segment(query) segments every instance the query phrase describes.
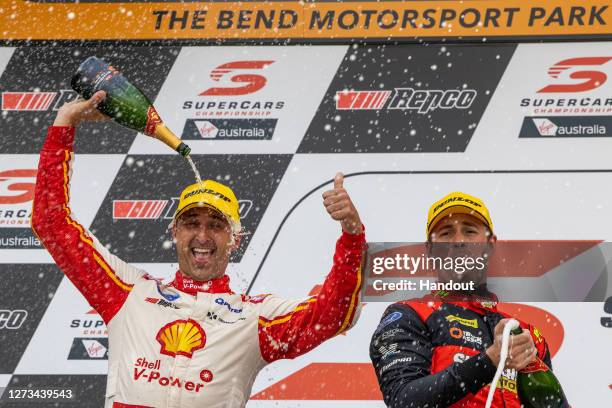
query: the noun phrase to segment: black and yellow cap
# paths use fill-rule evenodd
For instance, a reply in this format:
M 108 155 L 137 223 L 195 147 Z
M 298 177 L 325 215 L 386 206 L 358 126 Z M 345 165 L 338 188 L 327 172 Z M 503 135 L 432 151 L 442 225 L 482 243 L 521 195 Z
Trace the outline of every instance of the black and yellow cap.
M 178 206 L 174 216 L 174 220 L 178 219 L 185 211 L 195 207 L 209 207 L 223 214 L 232 226 L 233 230 L 240 230 L 241 227 L 238 201 L 232 189 L 229 187 L 213 180 L 205 180 L 201 182 L 193 184 L 185 188 L 181 193 Z
M 455 213 L 462 213 L 471 215 L 481 220 L 489 229 L 493 234 L 493 224 L 488 210 L 483 201 L 478 198 L 462 192 L 452 192 L 434 203 L 429 209 L 426 230 L 426 235 L 428 239 L 437 222 L 447 215 Z

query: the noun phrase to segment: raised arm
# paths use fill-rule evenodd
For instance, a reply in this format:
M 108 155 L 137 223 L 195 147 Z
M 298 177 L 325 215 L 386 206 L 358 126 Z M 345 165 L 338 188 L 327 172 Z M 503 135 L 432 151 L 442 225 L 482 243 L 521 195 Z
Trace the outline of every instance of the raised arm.
M 76 219 L 69 206 L 73 153 L 73 143 L 76 125 L 85 120 L 103 120 L 107 118 L 94 107 L 104 98 L 104 92 L 99 92 L 87 101 L 80 99 L 63 106 L 58 113 L 54 126 L 50 127 L 40 155 L 33 207 L 32 228 L 60 268 L 104 319 L 107 324 L 121 307 L 132 288 L 134 282 L 143 275 L 141 271 L 127 264 L 112 254 L 83 226 Z
M 323 193 L 324 204 L 331 217 L 341 223 L 343 232 L 336 244 L 332 267 L 319 293 L 315 296 L 302 301 L 290 301 L 271 296 L 264 299 L 259 320 L 259 340 L 262 357 L 268 362 L 284 358 L 293 358 L 305 353 L 326 340 L 350 328 L 355 321 L 360 307 L 359 294 L 361 286 L 361 271 L 363 255 L 365 250 L 365 236 L 363 227 L 356 209 L 343 186 L 343 176 L 339 173 L 334 180 L 334 189 Z

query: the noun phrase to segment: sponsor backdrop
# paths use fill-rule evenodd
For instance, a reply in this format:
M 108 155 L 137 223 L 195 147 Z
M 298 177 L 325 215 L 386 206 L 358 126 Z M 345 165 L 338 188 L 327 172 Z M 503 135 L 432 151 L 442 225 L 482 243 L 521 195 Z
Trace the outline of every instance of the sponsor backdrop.
M 362 215 L 370 242 L 422 242 L 428 205 L 451 191 L 462 190 L 480 197 L 488 204 L 500 240 L 586 240 L 594 242 L 612 240 L 610 152 L 612 148 L 612 42 L 479 45 L 358 45 L 170 47 L 107 46 L 91 47 L 0 47 L 0 407 L 19 406 L 9 399 L 10 392 L 25 386 L 71 389 L 80 407 L 98 407 L 102 405 L 107 368 L 108 340 L 104 322 L 60 272 L 30 230 L 29 222 L 39 150 L 58 107 L 76 97 L 68 81 L 80 61 L 93 54 L 109 60 L 152 99 L 167 124 L 193 147 L 195 163 L 204 177 L 230 184 L 236 191 L 247 232 L 229 267 L 233 290 L 255 294 L 272 292 L 287 297 L 301 297 L 317 289 L 329 269 L 339 226 L 325 214 L 320 196 L 339 169 L 347 174 L 346 185 Z M 186 162 L 159 142 L 110 123 L 87 124 L 78 129 L 71 202 L 74 215 L 114 253 L 159 278 L 170 279 L 177 267 L 168 225 L 181 189 L 195 179 Z M 383 407 L 367 351 L 369 340 L 387 303 L 366 303 L 357 327 L 296 360 L 275 362 L 257 377 L 249 407 Z M 554 367 L 573 407 L 603 407 L 611 405 L 612 299 L 608 302 L 505 304 L 504 309 L 536 324 L 552 346 Z M 566 2 L 560 2 L 558 14 L 543 9 L 532 16 L 534 25 L 555 25 L 561 18 L 584 19 L 586 31 L 609 15 L 597 8 L 565 15 Z M 159 30 L 166 30 L 173 2 L 159 12 Z M 330 19 L 331 30 L 349 22 L 347 13 Z M 82 3 L 69 6 L 89 12 L 101 4 Z M 18 37 L 18 27 L 10 23 L 2 35 Z M 518 26 L 529 23 L 529 9 L 526 16 L 514 15 Z M 334 10 L 334 4 L 317 3 L 317 10 Z M 187 33 L 200 23 L 189 19 Z M 44 3 L 31 3 L 33 14 Z M 66 4 L 56 4 L 53 12 L 64 10 Z M 133 35 L 148 35 L 147 26 Z M 213 3 L 215 13 L 226 3 Z

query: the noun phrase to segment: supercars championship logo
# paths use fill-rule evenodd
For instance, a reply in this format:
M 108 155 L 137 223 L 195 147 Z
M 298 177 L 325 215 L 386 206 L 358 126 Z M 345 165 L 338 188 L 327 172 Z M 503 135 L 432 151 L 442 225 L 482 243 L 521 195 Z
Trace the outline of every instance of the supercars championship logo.
M 31 203 L 34 197 L 35 181 L 37 173 L 37 169 L 13 169 L 9 170 L 0 171 L 0 205 L 22 205 L 27 203 Z
M 75 333 L 71 347 L 68 356 L 68 360 L 104 360 L 108 359 L 108 337 L 107 328 L 104 322 L 98 313 L 93 308 L 86 313 L 78 317 L 71 320 L 69 326 Z
M 212 70 L 210 77 L 215 82 L 223 83 L 223 78 L 229 79 L 233 83 L 238 84 L 242 84 L 241 86 L 223 87 L 212 87 L 200 93 L 201 96 L 233 96 L 250 94 L 260 90 L 266 85 L 267 79 L 264 75 L 258 74 L 248 73 L 249 70 L 260 70 L 265 68 L 275 62 L 271 60 L 261 60 L 257 61 L 236 61 L 223 64 Z
M 183 102 L 183 110 L 193 111 L 195 116 L 200 117 L 267 117 L 284 108 L 285 101 L 264 99 L 253 96 L 264 88 L 268 83 L 268 79 L 263 70 L 275 62 L 270 60 L 253 60 L 251 61 L 235 61 L 222 64 L 212 70 L 210 77 L 217 85 L 207 88 L 198 94 L 200 98 L 193 100 L 187 100 Z
M 589 56 L 562 60 L 551 66 L 548 70 L 548 75 L 553 81 L 537 90 L 538 97 L 521 99 L 520 106 L 531 110 L 534 116 L 524 118 L 519 138 L 559 137 L 612 137 L 612 97 L 602 92 L 604 84 L 608 82 L 608 75 L 612 70 L 612 56 Z
M 218 66 L 211 71 L 210 78 L 215 84 L 198 94 L 198 99 L 184 101 L 182 109 L 190 111 L 191 118 L 187 118 L 184 127 L 181 138 L 187 140 L 271 140 L 278 120 L 271 117 L 284 108 L 285 101 L 259 97 L 256 95 L 268 85 L 268 74 L 264 71 L 276 61 L 270 60 L 247 60 L 227 62 Z
M 612 57 L 583 57 L 581 58 L 572 58 L 561 61 L 551 67 L 548 71 L 549 76 L 555 79 L 560 79 L 563 81 L 563 74 L 566 74 L 568 78 L 573 80 L 572 83 L 560 83 L 548 85 L 538 90 L 538 93 L 567 93 L 582 92 L 594 89 L 603 85 L 607 79 L 607 75 L 598 68 L 612 60 Z
M 40 248 L 41 244 L 37 238 L 32 234 L 30 227 L 30 219 L 32 212 L 32 203 L 34 196 L 35 184 L 37 169 L 10 169 L 0 171 L 0 248 L 25 249 L 33 249 Z

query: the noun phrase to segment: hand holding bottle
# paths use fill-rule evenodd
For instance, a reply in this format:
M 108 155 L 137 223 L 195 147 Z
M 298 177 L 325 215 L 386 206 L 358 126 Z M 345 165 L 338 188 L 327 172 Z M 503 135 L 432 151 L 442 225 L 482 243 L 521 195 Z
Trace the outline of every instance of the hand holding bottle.
M 505 368 L 512 368 L 519 371 L 527 366 L 536 358 L 537 352 L 533 339 L 528 331 L 523 331 L 519 334 L 513 334 L 510 338 L 510 345 Z M 495 365 L 499 365 L 503 328 L 510 319 L 502 319 L 496 326 L 494 332 L 494 344 L 485 351 Z
M 71 126 L 75 127 L 83 121 L 106 121 L 112 119 L 96 108 L 106 97 L 106 93 L 103 91 L 97 91 L 90 99 L 86 100 L 82 98 L 78 98 L 63 105 L 59 110 L 53 124 L 55 126 Z

